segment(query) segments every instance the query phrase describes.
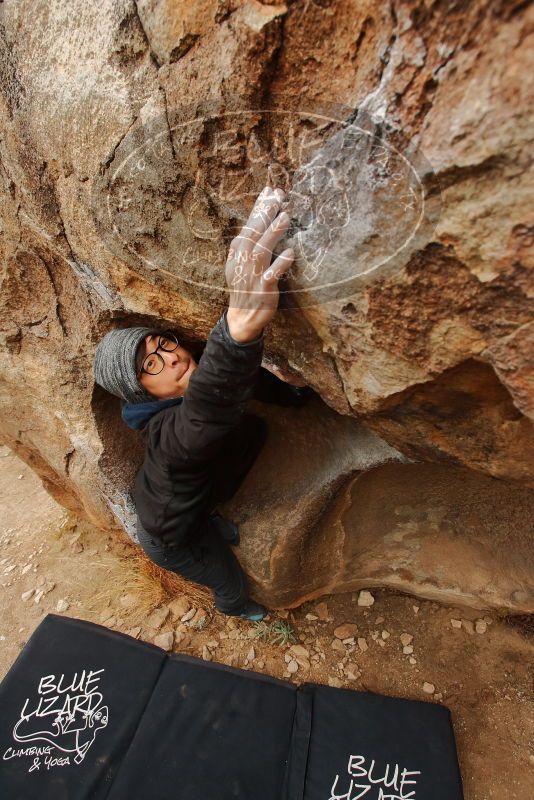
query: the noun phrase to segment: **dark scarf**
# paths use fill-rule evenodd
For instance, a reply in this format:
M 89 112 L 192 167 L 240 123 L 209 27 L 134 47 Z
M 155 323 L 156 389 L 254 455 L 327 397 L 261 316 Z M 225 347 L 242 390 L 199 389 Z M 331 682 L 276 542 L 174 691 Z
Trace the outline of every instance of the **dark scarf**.
M 164 409 L 182 402 L 183 396 L 176 398 L 171 398 L 163 400 L 156 400 L 134 404 L 125 402 L 122 403 L 121 414 L 123 420 L 129 427 L 135 430 L 142 430 L 146 425 L 151 417 Z

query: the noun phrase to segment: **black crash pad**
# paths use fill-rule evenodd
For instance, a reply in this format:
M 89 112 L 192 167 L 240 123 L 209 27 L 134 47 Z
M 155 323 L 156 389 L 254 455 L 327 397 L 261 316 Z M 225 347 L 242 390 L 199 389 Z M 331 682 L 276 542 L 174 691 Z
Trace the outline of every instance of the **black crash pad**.
M 462 800 L 463 795 L 449 710 L 439 705 L 311 684 L 296 685 L 258 674 L 178 654 L 169 655 L 157 647 L 91 622 L 50 614 L 37 627 L 0 686 L 0 798 L 14 800 L 164 800 L 361 800 Z

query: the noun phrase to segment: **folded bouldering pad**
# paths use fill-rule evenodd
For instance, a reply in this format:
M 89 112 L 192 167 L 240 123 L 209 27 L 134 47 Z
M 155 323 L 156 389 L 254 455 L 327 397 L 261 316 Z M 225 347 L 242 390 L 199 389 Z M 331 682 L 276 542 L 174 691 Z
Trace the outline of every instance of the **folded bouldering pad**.
M 449 710 L 439 705 L 311 684 L 296 685 L 262 675 L 178 654 L 169 655 L 158 647 L 87 621 L 50 614 L 37 627 L 0 686 L 0 798 L 12 800 L 174 800 L 360 800 L 461 800 L 463 795 Z

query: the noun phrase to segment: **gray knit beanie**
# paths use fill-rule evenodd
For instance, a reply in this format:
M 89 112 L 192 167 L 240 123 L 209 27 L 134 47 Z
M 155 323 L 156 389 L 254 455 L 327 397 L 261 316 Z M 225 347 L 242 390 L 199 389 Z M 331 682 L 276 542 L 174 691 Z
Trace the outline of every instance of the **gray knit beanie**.
M 147 335 L 162 333 L 161 329 L 142 327 L 129 327 L 124 329 L 115 329 L 108 332 L 98 344 L 96 348 L 93 367 L 95 381 L 106 390 L 129 403 L 140 403 L 156 399 L 139 382 L 136 375 L 136 356 L 138 347 Z

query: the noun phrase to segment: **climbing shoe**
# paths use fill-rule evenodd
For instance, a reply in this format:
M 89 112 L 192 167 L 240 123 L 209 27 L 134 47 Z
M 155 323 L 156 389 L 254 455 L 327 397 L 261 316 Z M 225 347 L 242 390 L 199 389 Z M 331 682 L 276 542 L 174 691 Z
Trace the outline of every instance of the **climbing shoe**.
M 235 616 L 253 621 L 260 621 L 268 614 L 268 610 L 263 606 L 249 599 L 242 610 L 243 611 L 227 612 L 225 613 L 229 616 Z
M 211 517 L 224 540 L 229 544 L 234 546 L 238 546 L 240 542 L 240 537 L 238 527 L 236 524 L 224 518 L 217 511 L 211 512 Z
M 266 616 L 268 612 L 266 608 L 260 604 L 256 603 L 253 601 L 248 601 L 245 610 L 238 615 L 242 618 L 247 619 L 254 621 L 260 621 Z

